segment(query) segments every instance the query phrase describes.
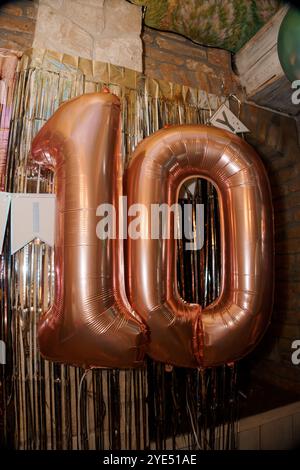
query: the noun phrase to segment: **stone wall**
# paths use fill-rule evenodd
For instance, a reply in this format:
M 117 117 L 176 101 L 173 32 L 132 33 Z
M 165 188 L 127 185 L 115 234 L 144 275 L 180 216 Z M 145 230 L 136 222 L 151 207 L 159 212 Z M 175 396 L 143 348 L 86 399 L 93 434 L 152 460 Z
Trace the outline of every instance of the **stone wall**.
M 291 342 L 300 338 L 300 153 L 296 123 L 293 119 L 246 104 L 242 107 L 241 119 L 251 131 L 246 138 L 257 149 L 267 169 L 271 184 L 274 208 L 276 246 L 275 297 L 272 323 L 261 344 L 246 361 L 255 375 L 288 389 L 297 391 L 300 387 L 300 367 L 291 364 Z M 142 70 L 142 44 L 140 38 L 141 16 L 140 9 L 123 0 L 40 0 L 35 38 L 33 39 L 37 9 L 35 2 L 23 0 L 1 6 L 0 19 L 0 47 L 22 50 L 30 46 L 45 47 L 67 53 L 109 62 L 138 70 Z M 144 60 L 144 72 L 148 76 L 194 87 L 219 95 L 237 94 L 243 96 L 238 80 L 231 68 L 231 55 L 226 51 L 198 46 L 177 35 L 159 32 L 146 28 L 143 34 Z
M 151 77 L 202 89 L 210 93 L 222 96 L 232 93 L 239 93 L 238 81 L 231 68 L 231 54 L 227 51 L 219 49 L 199 46 L 187 39 L 176 34 L 160 32 L 149 28 L 145 28 L 142 36 L 144 48 L 144 71 L 146 75 Z
M 19 0 L 12 2 L 6 2 L 0 5 L 0 48 L 11 49 L 17 51 L 22 51 L 32 46 L 35 28 L 37 11 L 38 7 L 37 2 L 26 0 Z
M 33 43 L 33 47 L 49 49 L 68 54 L 124 66 L 138 71 L 142 71 L 142 44 L 140 36 L 141 30 L 141 8 L 124 0 L 40 0 L 38 11 L 35 35 Z
M 123 0 L 20 0 L 7 2 L 0 6 L 0 47 L 20 51 L 33 47 L 50 49 L 54 51 L 110 63 L 140 71 L 142 71 L 142 42 L 140 37 L 142 16 L 140 7 Z

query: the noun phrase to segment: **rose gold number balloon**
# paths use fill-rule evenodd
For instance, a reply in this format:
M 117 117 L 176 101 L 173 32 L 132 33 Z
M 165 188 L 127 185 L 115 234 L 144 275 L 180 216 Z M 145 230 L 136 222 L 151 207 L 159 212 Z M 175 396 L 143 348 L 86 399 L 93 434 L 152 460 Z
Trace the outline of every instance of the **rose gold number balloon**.
M 178 126 L 159 131 L 142 142 L 137 148 L 129 165 L 127 177 L 128 206 L 136 203 L 145 205 L 149 214 L 151 204 L 155 203 L 172 205 L 177 202 L 179 186 L 188 178 L 203 177 L 211 181 L 217 189 L 220 207 L 222 258 L 222 285 L 220 297 L 201 312 L 200 306 L 184 302 L 178 295 L 176 277 L 176 246 L 171 223 L 171 239 L 151 239 L 151 227 L 146 215 L 141 215 L 141 223 L 145 232 L 142 238 L 128 238 L 128 264 L 127 269 L 129 298 L 132 306 L 148 324 L 150 331 L 149 355 L 154 359 L 180 366 L 192 367 L 199 366 L 207 367 L 237 360 L 253 349 L 263 334 L 269 322 L 273 295 L 273 227 L 271 198 L 268 180 L 263 166 L 257 155 L 247 143 L 231 133 L 207 126 Z
M 143 358 L 145 339 L 145 328 L 126 300 L 124 285 L 122 241 L 117 239 L 100 240 L 96 234 L 97 217 L 96 210 L 101 203 L 111 203 L 118 209 L 118 197 L 121 191 L 120 154 L 120 106 L 118 98 L 108 93 L 88 94 L 72 100 L 61 106 L 53 116 L 44 126 L 33 141 L 32 152 L 35 160 L 45 166 L 54 169 L 57 181 L 57 204 L 55 253 L 56 281 L 55 299 L 52 308 L 41 318 L 38 335 L 41 353 L 48 359 L 89 367 L 126 367 L 139 366 Z

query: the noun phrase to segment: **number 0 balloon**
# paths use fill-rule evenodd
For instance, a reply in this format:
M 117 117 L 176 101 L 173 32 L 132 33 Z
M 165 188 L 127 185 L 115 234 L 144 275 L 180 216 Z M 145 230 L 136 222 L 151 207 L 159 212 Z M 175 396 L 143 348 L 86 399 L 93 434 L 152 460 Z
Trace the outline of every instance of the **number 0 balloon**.
M 179 366 L 190 367 L 200 366 L 209 367 L 237 360 L 254 348 L 265 331 L 270 319 L 273 291 L 273 224 L 270 188 L 265 170 L 258 156 L 248 144 L 234 134 L 212 127 L 198 125 L 173 127 L 159 131 L 143 141 L 137 148 L 131 160 L 127 176 L 128 207 L 132 204 L 144 204 L 149 214 L 151 204 L 167 204 L 171 206 L 177 202 L 179 187 L 187 178 L 200 177 L 207 178 L 215 185 L 219 198 L 221 226 L 222 276 L 222 290 L 218 299 L 202 311 L 199 306 L 184 302 L 178 294 L 176 276 L 176 245 L 171 221 L 170 237 L 163 239 L 151 239 L 151 227 L 148 220 L 143 221 L 146 231 L 143 239 L 128 238 L 128 259 L 127 270 L 129 299 L 133 307 L 142 317 L 149 327 L 151 335 L 148 352 L 154 359 Z
M 148 211 L 140 218 L 142 238 L 130 237 L 126 240 L 127 260 L 124 267 L 123 248 L 118 217 L 116 217 L 116 239 L 98 239 L 96 232 L 97 219 L 96 210 L 101 203 L 113 204 L 118 214 L 122 180 L 120 165 L 120 103 L 116 97 L 108 93 L 86 94 L 62 105 L 36 136 L 32 146 L 32 154 L 37 162 L 54 170 L 56 176 L 57 196 L 56 240 L 55 249 L 56 284 L 54 305 L 41 318 L 38 335 L 41 353 L 48 359 L 89 367 L 135 367 L 141 365 L 145 350 L 156 360 L 184 367 L 208 367 L 237 360 L 253 349 L 263 334 L 270 320 L 273 291 L 273 224 L 271 198 L 268 180 L 263 165 L 254 150 L 242 140 L 231 133 L 207 126 L 177 126 L 159 131 L 143 141 L 137 148 L 130 162 L 126 177 L 126 187 L 129 208 L 134 204 L 142 204 Z M 220 207 L 222 264 L 222 287 L 220 297 L 202 311 L 199 305 L 187 303 L 178 295 L 176 273 L 176 241 L 173 234 L 174 218 L 169 218 L 170 234 L 168 238 L 151 239 L 151 223 L 148 219 L 152 204 L 166 204 L 170 206 L 177 202 L 179 188 L 185 180 L 193 177 L 203 177 L 211 181 L 217 189 Z M 126 296 L 124 278 L 127 285 L 128 301 Z M 128 216 L 128 227 L 132 220 Z

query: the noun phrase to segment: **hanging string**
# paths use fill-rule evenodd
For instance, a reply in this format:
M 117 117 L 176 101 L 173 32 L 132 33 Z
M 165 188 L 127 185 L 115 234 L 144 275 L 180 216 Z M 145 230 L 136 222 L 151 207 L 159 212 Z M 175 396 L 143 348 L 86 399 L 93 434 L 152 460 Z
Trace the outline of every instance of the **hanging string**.
M 80 404 L 81 406 L 82 387 L 87 375 L 90 371 L 88 368 L 82 375 L 82 376 L 79 383 L 79 391 L 78 395 L 77 412 L 77 417 L 78 429 L 82 428 L 81 427 L 80 423 L 81 409 Z M 81 450 L 81 437 L 82 437 L 80 433 L 78 433 L 77 438 L 78 446 L 78 450 Z

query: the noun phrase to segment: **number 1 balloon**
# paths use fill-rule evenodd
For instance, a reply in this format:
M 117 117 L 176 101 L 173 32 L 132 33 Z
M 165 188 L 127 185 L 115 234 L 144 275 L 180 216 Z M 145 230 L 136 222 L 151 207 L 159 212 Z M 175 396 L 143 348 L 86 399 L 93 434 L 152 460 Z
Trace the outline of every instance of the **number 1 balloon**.
M 125 295 L 124 285 L 122 240 L 117 238 L 102 240 L 97 237 L 96 230 L 97 219 L 96 210 L 100 203 L 113 204 L 118 210 L 118 198 L 121 193 L 120 142 L 120 102 L 114 95 L 107 93 L 87 94 L 63 104 L 43 127 L 35 138 L 32 145 L 32 154 L 36 162 L 55 171 L 57 191 L 57 201 L 55 258 L 56 280 L 54 305 L 41 318 L 38 332 L 40 351 L 47 359 L 74 364 L 85 367 L 131 367 L 141 365 L 146 338 L 144 325 L 132 310 Z

